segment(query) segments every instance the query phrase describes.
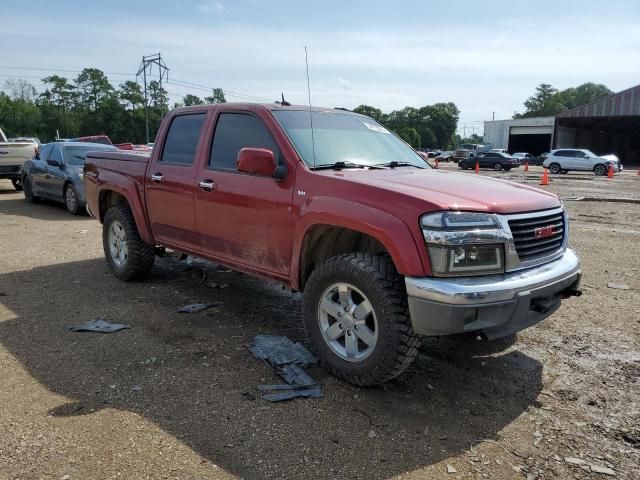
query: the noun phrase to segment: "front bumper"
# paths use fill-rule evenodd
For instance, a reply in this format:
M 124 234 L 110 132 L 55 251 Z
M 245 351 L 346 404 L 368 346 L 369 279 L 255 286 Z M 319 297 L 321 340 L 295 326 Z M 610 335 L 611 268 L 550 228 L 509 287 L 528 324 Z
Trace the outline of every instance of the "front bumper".
M 411 319 L 414 332 L 420 335 L 446 335 L 466 332 L 479 331 L 490 340 L 506 336 L 540 322 L 559 308 L 562 299 L 579 293 L 578 289 L 581 273 L 579 260 L 574 251 L 567 249 L 562 257 L 549 263 L 524 270 L 504 274 L 481 277 L 447 278 L 421 277 L 405 277 Z

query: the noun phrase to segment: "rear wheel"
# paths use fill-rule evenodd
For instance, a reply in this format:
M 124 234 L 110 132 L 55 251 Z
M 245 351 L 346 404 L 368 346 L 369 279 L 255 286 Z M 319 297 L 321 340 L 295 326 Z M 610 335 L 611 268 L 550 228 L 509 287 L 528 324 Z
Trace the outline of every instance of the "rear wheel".
M 28 177 L 24 177 L 22 184 L 23 192 L 25 199 L 30 203 L 35 203 L 39 201 L 39 197 L 35 196 L 33 193 L 33 187 L 31 181 Z
M 22 185 L 22 183 L 20 179 L 12 179 L 11 181 L 16 191 L 21 191 L 23 190 Z
M 556 174 L 560 173 L 561 169 L 561 167 L 559 163 L 558 163 L 555 162 L 550 164 L 549 169 L 550 173 L 555 174 Z
M 501 163 L 497 162 L 493 165 L 493 169 L 496 171 L 501 171 L 503 167 Z
M 119 279 L 125 281 L 142 279 L 149 275 L 154 263 L 155 255 L 154 246 L 147 244 L 141 239 L 130 208 L 126 204 L 110 207 L 105 216 L 103 226 L 103 246 L 106 259 L 114 275 Z
M 64 193 L 65 204 L 67 211 L 73 215 L 78 215 L 80 212 L 80 208 L 78 196 L 77 192 L 75 188 L 72 184 L 68 184 L 65 188 Z
M 593 172 L 594 170 L 595 175 L 602 176 L 606 175 L 607 173 L 607 167 L 603 164 L 598 164 L 594 167 Z
M 398 273 L 389 257 L 364 253 L 350 253 L 330 258 L 315 269 L 311 275 L 305 288 L 304 307 L 304 325 L 315 351 L 326 369 L 335 376 L 356 385 L 369 386 L 381 384 L 392 379 L 405 370 L 416 357 L 419 341 L 411 327 L 404 281 Z

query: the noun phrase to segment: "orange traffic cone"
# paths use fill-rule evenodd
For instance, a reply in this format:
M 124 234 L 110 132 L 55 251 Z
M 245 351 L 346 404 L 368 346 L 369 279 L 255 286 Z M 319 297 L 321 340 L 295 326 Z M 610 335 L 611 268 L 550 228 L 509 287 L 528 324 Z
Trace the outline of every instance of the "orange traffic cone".
M 613 178 L 614 174 L 613 168 L 612 164 L 609 164 L 609 167 L 607 175 L 608 178 Z
M 479 163 L 480 162 L 476 161 L 475 169 L 475 173 L 478 174 L 480 169 L 479 167 Z
M 542 178 L 540 182 L 540 185 L 547 186 L 545 185 L 549 185 L 549 179 L 548 172 L 546 168 L 544 168 L 544 172 Z
M 528 162 L 525 162 L 524 171 L 526 172 L 530 171 L 529 170 Z
M 435 167 L 436 169 L 439 168 L 439 161 L 436 157 L 435 162 Z

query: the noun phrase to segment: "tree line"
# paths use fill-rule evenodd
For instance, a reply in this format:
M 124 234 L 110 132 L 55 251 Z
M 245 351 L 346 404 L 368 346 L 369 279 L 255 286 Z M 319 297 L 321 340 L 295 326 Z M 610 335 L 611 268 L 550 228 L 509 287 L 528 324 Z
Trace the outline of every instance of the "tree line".
M 0 125 L 8 136 L 35 136 L 44 141 L 50 141 L 58 137 L 69 138 L 106 133 L 116 143 L 145 143 L 145 98 L 141 85 L 134 81 L 129 80 L 114 86 L 100 69 L 86 67 L 73 80 L 55 74 L 42 79 L 44 88 L 41 92 L 23 79 L 9 79 L 0 93 Z M 369 116 L 396 133 L 414 148 L 451 150 L 461 143 L 482 143 L 482 137 L 474 134 L 464 139 L 456 134 L 460 111 L 452 101 L 417 107 L 407 107 L 387 113 L 371 105 L 359 105 L 354 112 Z M 614 93 L 602 84 L 586 83 L 576 87 L 559 91 L 548 84 L 538 85 L 535 93 L 524 102 L 525 112 L 515 114 L 514 118 L 554 115 L 568 109 L 591 102 Z M 147 105 L 151 138 L 153 139 L 162 119 L 169 109 L 168 92 L 155 80 L 149 83 L 147 91 Z M 192 94 L 185 95 L 174 107 L 226 102 L 223 90 L 215 87 L 210 95 L 202 98 Z
M 22 79 L 9 79 L 0 95 L 0 126 L 8 137 L 22 136 L 37 137 L 44 141 L 56 140 L 58 133 L 61 138 L 69 138 L 106 133 L 114 143 L 146 143 L 145 122 L 145 99 L 143 89 L 137 82 L 129 80 L 114 86 L 100 69 L 86 67 L 76 78 L 70 79 L 57 75 L 52 75 L 42 79 L 44 90 L 40 92 L 31 84 Z M 147 100 L 150 132 L 152 141 L 163 117 L 169 110 L 168 92 L 155 80 L 148 83 Z M 174 103 L 174 107 L 207 103 L 222 103 L 226 101 L 223 90 L 215 87 L 209 96 L 202 98 L 191 94 L 184 96 L 181 103 Z

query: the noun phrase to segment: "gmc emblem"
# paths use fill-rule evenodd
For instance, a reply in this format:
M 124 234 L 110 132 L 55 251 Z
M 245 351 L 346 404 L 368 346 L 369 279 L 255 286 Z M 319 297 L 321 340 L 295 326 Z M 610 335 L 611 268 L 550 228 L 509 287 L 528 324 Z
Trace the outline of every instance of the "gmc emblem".
M 536 239 L 540 239 L 549 237 L 553 235 L 554 233 L 554 229 L 552 225 L 551 226 L 547 226 L 536 228 L 534 230 L 534 238 Z

